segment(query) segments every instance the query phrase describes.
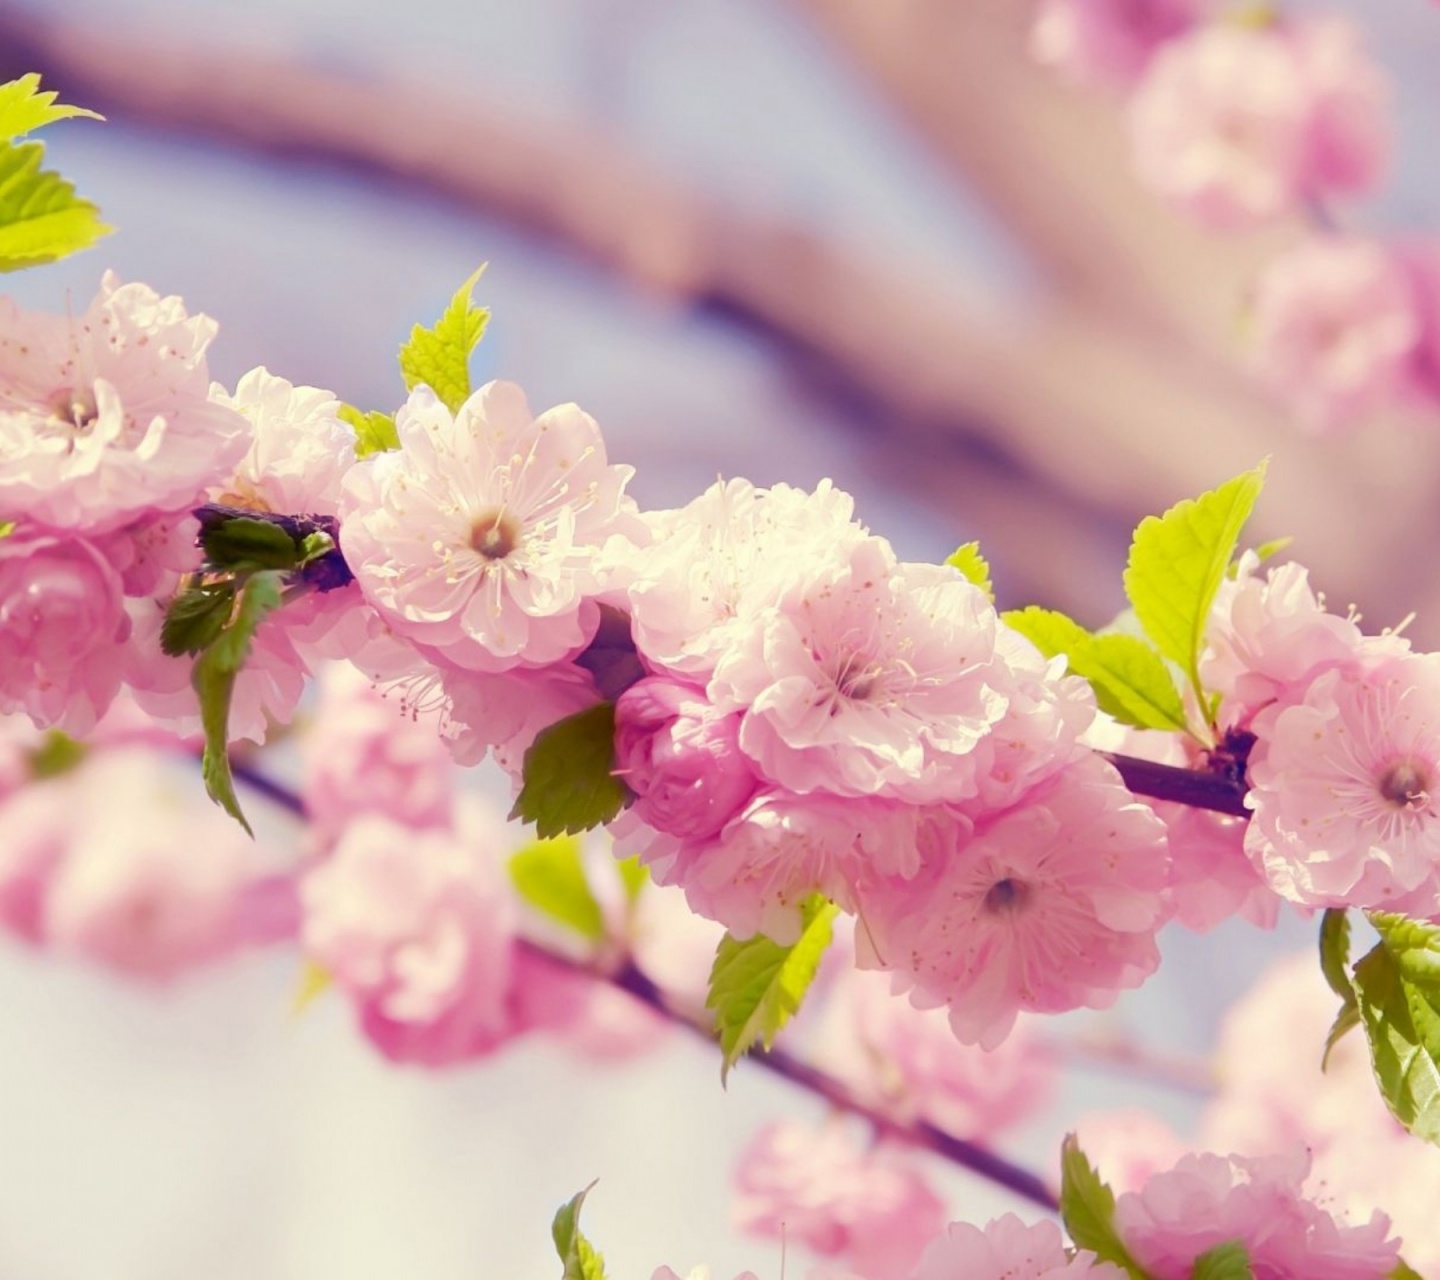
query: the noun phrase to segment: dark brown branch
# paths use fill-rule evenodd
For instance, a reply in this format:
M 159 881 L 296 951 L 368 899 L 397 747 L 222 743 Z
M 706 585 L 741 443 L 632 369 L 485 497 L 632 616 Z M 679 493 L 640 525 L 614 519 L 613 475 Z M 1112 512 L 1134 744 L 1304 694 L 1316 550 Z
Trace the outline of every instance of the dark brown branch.
M 1250 813 L 1244 803 L 1246 787 L 1228 778 L 1212 773 L 1166 765 L 1115 753 L 1101 753 L 1119 772 L 1126 786 L 1136 794 L 1233 816 L 1248 817 Z

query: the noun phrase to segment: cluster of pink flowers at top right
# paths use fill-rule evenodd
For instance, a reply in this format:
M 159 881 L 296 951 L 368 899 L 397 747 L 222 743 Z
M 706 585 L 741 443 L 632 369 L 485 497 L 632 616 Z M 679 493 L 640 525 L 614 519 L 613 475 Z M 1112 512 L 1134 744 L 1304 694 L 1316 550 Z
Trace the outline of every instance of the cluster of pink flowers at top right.
M 1391 147 L 1390 88 L 1351 22 L 1337 15 L 1289 17 L 1261 6 L 1233 7 L 1207 0 L 1043 0 L 1030 36 L 1033 55 L 1076 80 L 1107 84 L 1124 90 L 1136 173 L 1147 187 L 1212 230 L 1232 231 L 1283 221 L 1313 228 L 1275 255 L 1257 274 L 1238 324 L 1246 359 L 1262 383 L 1303 429 L 1324 430 L 1355 424 L 1383 407 L 1431 407 L 1440 402 L 1440 257 L 1434 245 L 1414 238 L 1390 243 L 1366 235 L 1336 232 L 1327 207 L 1331 199 L 1372 194 L 1386 170 Z

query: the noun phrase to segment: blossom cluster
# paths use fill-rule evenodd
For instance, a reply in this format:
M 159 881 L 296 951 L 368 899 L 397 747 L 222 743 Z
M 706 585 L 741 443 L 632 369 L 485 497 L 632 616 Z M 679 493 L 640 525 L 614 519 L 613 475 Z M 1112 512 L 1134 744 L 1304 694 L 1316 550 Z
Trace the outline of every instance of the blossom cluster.
M 1373 193 L 1384 174 L 1391 149 L 1390 90 L 1351 22 L 1338 15 L 1287 16 L 1259 5 L 1241 9 L 1202 0 L 1044 0 L 1030 35 L 1033 55 L 1077 81 L 1109 85 L 1124 92 L 1136 174 L 1150 190 L 1213 230 L 1234 231 L 1275 223 L 1307 225 L 1259 272 L 1239 324 L 1247 358 L 1259 379 L 1302 426 L 1318 431 L 1348 425 L 1385 406 L 1434 405 L 1440 398 L 1434 356 L 1440 336 L 1435 245 L 1414 238 L 1392 242 L 1335 229 L 1329 202 Z
M 11 930 L 156 978 L 252 942 L 288 937 L 352 1003 L 364 1034 L 391 1060 L 435 1066 L 481 1057 L 534 1028 L 560 1032 L 612 1057 L 653 1040 L 654 1020 L 527 942 L 497 810 L 461 784 L 458 767 L 493 755 L 525 801 L 546 736 L 568 725 L 600 726 L 600 782 L 615 792 L 614 849 L 732 938 L 799 944 L 823 901 L 853 917 L 853 971 L 838 979 L 855 1023 L 837 1032 L 836 1073 L 879 1110 L 983 1141 L 1039 1097 L 1044 1054 L 965 1058 L 1001 1047 L 1023 1016 L 1107 1006 L 1158 966 L 1157 932 L 1170 918 L 1203 929 L 1236 912 L 1268 924 L 1279 906 L 1376 908 L 1440 918 L 1440 817 L 1430 798 L 1440 764 L 1440 659 L 1326 610 L 1301 567 L 1244 556 L 1209 598 L 1185 733 L 1141 732 L 1099 711 L 1093 687 L 997 612 L 974 556 L 937 565 L 902 561 L 828 481 L 809 490 L 722 480 L 682 508 L 644 512 L 626 493 L 631 469 L 609 462 L 597 423 L 573 404 L 533 415 L 519 387 L 495 381 L 452 404 L 418 384 L 395 416 L 392 448 L 362 441 L 334 396 L 254 370 L 233 390 L 202 385 L 210 326 L 171 300 L 109 279 L 82 321 L 42 317 L 11 341 L 0 552 L 15 568 L 0 584 L 3 707 L 41 730 L 98 730 L 95 759 L 3 800 L 19 831 L 0 874 L 0 910 Z M 134 805 L 157 749 L 173 752 L 203 719 L 190 662 L 161 641 L 186 601 L 223 601 L 215 635 L 244 611 L 227 578 L 267 572 L 259 549 L 220 563 L 214 530 L 308 529 L 318 560 L 292 561 L 227 693 L 231 736 L 257 739 L 291 719 L 312 676 L 321 695 L 301 744 L 308 843 L 281 877 L 258 876 L 234 827 L 182 865 L 178 835 Z M 958 1265 L 1062 1274 L 1113 1268 L 1017 1222 L 949 1229 L 922 1259 L 916 1246 L 943 1224 L 944 1206 L 913 1166 L 883 1147 L 857 1153 L 841 1133 L 776 1127 L 759 1135 L 741 1170 L 737 1216 L 753 1232 L 793 1235 L 872 1280 L 926 1280 Z M 1181 1275 L 1204 1250 L 1237 1239 L 1283 1272 L 1313 1254 L 1347 1277 L 1394 1253 L 1384 1222 L 1344 1229 L 1303 1198 L 1304 1161 L 1194 1156 L 1120 1201 L 1116 1226 L 1149 1275 Z M 1132 793 L 1104 748 L 1242 784 L 1249 821 Z M 620 900 L 586 937 L 644 955 L 642 911 Z M 84 825 L 100 810 L 64 799 L 79 787 L 128 796 L 106 844 Z M 654 918 L 650 945 L 673 956 L 695 948 Z M 31 740 L 0 771 L 14 788 L 38 749 Z

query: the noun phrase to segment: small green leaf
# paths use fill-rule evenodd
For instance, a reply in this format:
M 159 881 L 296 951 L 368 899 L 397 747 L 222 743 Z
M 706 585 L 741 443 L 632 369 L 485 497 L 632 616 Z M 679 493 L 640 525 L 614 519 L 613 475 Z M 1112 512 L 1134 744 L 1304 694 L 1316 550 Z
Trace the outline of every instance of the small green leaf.
M 161 649 L 168 656 L 198 653 L 211 644 L 229 620 L 235 599 L 235 589 L 233 580 L 191 587 L 174 598 L 166 612 L 161 629 Z
M 270 571 L 253 574 L 243 585 L 233 620 L 198 657 L 192 672 L 192 683 L 199 697 L 204 744 L 202 774 L 208 795 L 253 835 L 235 795 L 228 754 L 228 718 L 235 680 L 249 654 L 254 634 L 265 617 L 281 605 L 282 573 Z
M 399 354 L 401 373 L 408 390 L 422 384 L 428 385 L 453 414 L 470 397 L 469 357 L 482 337 L 489 318 L 489 309 L 475 307 L 471 300 L 472 289 L 485 269 L 483 264 L 457 291 L 443 315 L 430 330 L 416 324 Z
M 1352 994 L 1350 1001 L 1343 1004 L 1337 1012 L 1329 1030 L 1323 1047 L 1321 1065 L 1323 1071 L 1327 1070 L 1330 1057 L 1336 1047 L 1348 1033 L 1361 1024 L 1361 1018 L 1358 1004 Z
M 508 863 L 511 878 L 520 897 L 543 914 L 592 941 L 602 940 L 606 932 L 604 915 L 585 874 L 579 840 L 573 836 L 560 836 L 534 842 L 514 854 Z
M 1092 1251 L 1100 1261 L 1108 1261 L 1124 1269 L 1133 1280 L 1148 1280 L 1146 1274 L 1129 1252 L 1114 1228 L 1115 1197 L 1108 1185 L 1102 1181 L 1080 1148 L 1077 1137 L 1072 1132 L 1062 1143 L 1062 1180 L 1060 1198 L 1060 1213 L 1069 1236 L 1078 1247 Z
M 993 602 L 994 596 L 989 564 L 979 551 L 979 542 L 973 541 L 960 546 L 945 561 L 946 565 L 957 569 L 972 583 L 981 589 Z
M 84 760 L 89 750 L 87 745 L 56 729 L 51 729 L 44 736 L 40 744 L 29 751 L 26 758 L 30 776 L 37 780 L 55 777 L 70 772 Z
M 1258 560 L 1262 563 L 1270 559 L 1293 544 L 1294 540 L 1293 536 L 1283 536 L 1263 543 L 1253 549 Z
M 87 118 L 102 121 L 104 117 L 88 109 L 56 103 L 57 95 L 54 91 L 40 91 L 40 77 L 39 73 L 30 73 L 16 80 L 0 85 L 0 141 L 10 141 L 52 123 L 69 118 Z
M 623 782 L 613 774 L 614 703 L 602 702 L 542 730 L 525 755 L 522 768 L 522 787 L 509 817 L 534 823 L 541 838 L 578 833 L 611 821 L 634 798 Z
M 76 194 L 73 184 L 56 173 L 40 168 L 44 148 L 38 143 L 19 144 L 0 142 L 0 273 L 51 262 L 86 248 L 114 229 L 100 221 L 98 207 Z
M 1191 1272 L 1191 1280 L 1254 1280 L 1254 1273 L 1251 1266 L 1248 1250 L 1242 1241 L 1236 1240 L 1216 1245 L 1197 1257 Z
M 1062 654 L 1067 658 L 1070 671 L 1091 683 L 1099 708 L 1122 723 L 1136 727 L 1187 732 L 1187 723 L 1183 705 L 1170 673 L 1160 656 L 1141 639 L 1118 632 L 1094 636 L 1063 613 L 1032 606 L 1002 614 L 1005 623 L 1031 640 L 1047 658 Z
M 209 564 L 219 570 L 241 571 L 294 569 L 300 561 L 300 549 L 291 535 L 278 525 L 269 521 L 245 517 L 233 517 L 201 525 L 200 544 Z
M 605 1280 L 603 1257 L 595 1251 L 579 1228 L 579 1216 L 584 1200 L 595 1184 L 593 1182 L 557 1211 L 552 1222 L 552 1238 L 563 1265 L 562 1280 Z
M 8 537 L 14 533 L 17 526 L 16 522 L 11 519 L 6 521 L 0 521 L 0 539 Z
M 301 540 L 298 549 L 297 567 L 303 567 L 329 554 L 336 549 L 334 541 L 327 532 L 317 531 L 305 535 Z
M 1163 656 L 1179 664 L 1203 706 L 1206 700 L 1197 669 L 1211 606 L 1234 556 L 1241 532 L 1264 485 L 1265 463 L 1194 500 L 1184 500 L 1158 517 L 1147 517 L 1136 529 L 1124 578 L 1127 595 L 1140 622 Z
M 732 1066 L 759 1040 L 768 1051 L 776 1035 L 798 1010 L 831 941 L 838 907 L 817 894 L 806 901 L 802 910 L 803 929 L 796 943 L 784 947 L 759 934 L 741 942 L 727 933 L 718 946 L 710 977 L 706 1006 L 716 1014 L 716 1027 L 723 1054 L 722 1084 Z
M 356 434 L 356 456 L 362 458 L 377 452 L 397 450 L 400 446 L 394 415 L 376 411 L 362 411 L 350 405 L 341 405 L 338 414 L 339 418 L 353 427 Z
M 1422 1276 L 1401 1259 L 1387 1276 L 1386 1280 L 1425 1280 Z
M 1345 1000 L 1353 1002 L 1355 994 L 1348 974 L 1350 941 L 1350 928 L 1347 911 L 1340 909 L 1327 909 L 1324 913 L 1319 937 L 1320 961 L 1323 974 L 1331 990 Z
M 1383 937 L 1354 967 L 1354 983 L 1360 1017 L 1365 1028 L 1373 1069 L 1384 1101 L 1400 1123 L 1417 1136 L 1440 1145 L 1440 1035 L 1440 1015 L 1423 991 L 1408 981 Z

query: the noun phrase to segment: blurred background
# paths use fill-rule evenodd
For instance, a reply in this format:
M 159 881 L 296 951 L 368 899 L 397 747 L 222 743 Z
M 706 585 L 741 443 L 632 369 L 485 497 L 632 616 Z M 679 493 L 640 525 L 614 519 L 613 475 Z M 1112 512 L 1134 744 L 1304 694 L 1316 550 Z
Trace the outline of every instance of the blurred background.
M 856 494 L 860 517 L 908 558 L 935 560 L 974 537 L 991 558 L 1001 606 L 1043 602 L 1098 625 L 1118 609 L 1125 546 L 1134 521 L 1271 457 L 1270 483 L 1252 532 L 1256 541 L 1288 533 L 1334 607 L 1354 602 L 1374 630 L 1417 610 L 1416 642 L 1440 647 L 1440 576 L 1431 568 L 1440 524 L 1440 422 L 1395 418 L 1327 437 L 1305 435 L 1253 387 L 1237 360 L 1237 330 L 1252 275 L 1298 228 L 1213 237 L 1163 209 L 1132 180 L 1116 102 L 1064 83 L 1026 59 L 1027 0 L 406 0 L 2 0 L 0 80 L 38 69 L 50 88 L 109 117 L 46 131 L 51 158 L 120 230 L 94 252 L 5 281 L 24 306 L 84 306 L 106 265 L 220 319 L 211 373 L 228 384 L 257 363 L 366 407 L 393 408 L 402 394 L 394 352 L 414 321 L 429 322 L 478 263 L 490 263 L 475 295 L 494 312 L 475 373 L 519 380 L 537 408 L 574 399 L 602 422 L 612 459 L 637 466 L 632 493 L 646 506 L 681 504 L 722 474 L 811 486 L 824 475 Z M 250 958 L 156 994 L 21 953 L 0 947 L 0 1276 L 5 1280 L 110 1280 L 536 1277 L 555 1274 L 547 1230 L 553 1208 L 598 1175 L 586 1222 L 617 1277 L 646 1275 L 658 1263 L 780 1275 L 779 1249 L 732 1233 L 724 1211 L 731 1160 L 765 1115 L 818 1112 L 812 1100 L 743 1066 L 722 1094 L 714 1054 L 681 1038 L 636 1066 L 576 1069 L 559 1051 L 523 1044 L 493 1063 L 437 1075 L 386 1067 L 358 1040 L 337 1000 L 292 1021 L 293 958 Z M 1167 964 L 1150 986 L 1088 1025 L 1181 1058 L 1206 1052 L 1223 1009 L 1276 955 L 1309 944 L 1311 925 L 1291 919 L 1272 935 L 1234 924 L 1207 938 L 1167 933 Z M 1397 162 L 1384 198 L 1352 214 L 1355 227 L 1428 233 L 1437 221 L 1433 134 L 1440 113 L 1440 19 L 1420 0 L 1348 3 L 1396 83 Z M 1183 1127 L 1196 1099 L 1090 1063 L 1076 1069 L 1050 1113 L 1006 1147 L 1047 1170 L 1064 1127 L 1085 1107 L 1151 1103 Z M 946 1175 L 954 1215 L 982 1219 L 1009 1202 L 961 1175 Z

